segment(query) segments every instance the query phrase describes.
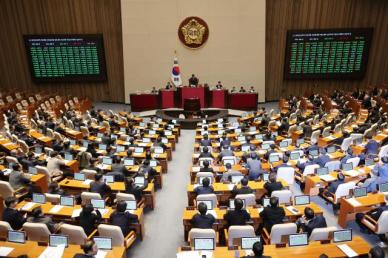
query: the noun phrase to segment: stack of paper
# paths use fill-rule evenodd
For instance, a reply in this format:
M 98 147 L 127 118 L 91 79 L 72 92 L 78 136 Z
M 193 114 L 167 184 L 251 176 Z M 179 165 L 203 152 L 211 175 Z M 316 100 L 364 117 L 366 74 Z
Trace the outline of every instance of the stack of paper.
M 349 171 L 345 171 L 343 174 L 351 177 L 355 177 L 359 176 L 360 173 L 358 171 L 352 170 L 347 170 Z
M 15 248 L 7 247 L 0 247 L 0 256 L 3 257 L 7 257 L 14 249 Z
M 289 206 L 285 208 L 291 212 L 291 213 L 295 214 L 299 214 L 299 212 L 296 208 L 292 206 Z
M 63 254 L 65 246 L 59 246 L 57 247 L 48 247 L 43 251 L 39 257 L 40 258 L 61 258 Z
M 212 258 L 212 252 L 208 251 L 185 251 L 183 252 L 177 253 L 177 258 L 202 258 L 204 255 L 207 258 Z
M 21 209 L 21 210 L 26 211 L 28 211 L 32 209 L 32 207 L 36 205 L 36 203 L 34 202 L 29 202 L 25 204 Z
M 330 175 L 324 175 L 320 176 L 320 179 L 327 182 L 334 181 L 336 180 L 336 178 Z
M 351 204 L 351 205 L 355 207 L 362 206 L 362 204 L 354 198 L 350 198 L 346 200 Z
M 92 182 L 94 181 L 91 179 L 86 179 L 82 184 L 86 185 L 90 185 L 91 181 Z
M 194 172 L 199 172 L 200 171 L 200 167 L 199 166 L 195 166 L 195 168 L 193 165 L 192 170 Z
M 50 209 L 49 213 L 57 213 L 64 207 L 60 205 L 56 205 Z
M 106 257 L 107 253 L 106 251 L 98 250 L 97 254 L 93 257 L 98 258 L 102 258 Z
M 83 209 L 74 209 L 72 213 L 72 218 L 79 217 L 82 210 Z
M 358 254 L 351 248 L 346 244 L 344 244 L 336 246 L 348 257 L 358 257 Z

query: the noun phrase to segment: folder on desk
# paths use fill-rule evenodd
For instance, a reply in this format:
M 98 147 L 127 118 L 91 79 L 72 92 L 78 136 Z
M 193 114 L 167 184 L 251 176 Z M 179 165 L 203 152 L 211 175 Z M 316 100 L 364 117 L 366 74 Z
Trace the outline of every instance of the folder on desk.
M 346 200 L 351 204 L 351 205 L 355 207 L 362 206 L 362 204 L 354 198 L 350 198 Z
M 336 246 L 348 257 L 358 257 L 358 254 L 351 248 L 346 244 L 344 244 Z
M 333 181 L 334 181 L 337 179 L 331 175 L 321 175 L 323 176 L 319 176 L 321 180 L 328 182 Z
M 15 248 L 7 247 L 0 247 L 0 256 L 3 257 L 7 257 L 14 249 Z

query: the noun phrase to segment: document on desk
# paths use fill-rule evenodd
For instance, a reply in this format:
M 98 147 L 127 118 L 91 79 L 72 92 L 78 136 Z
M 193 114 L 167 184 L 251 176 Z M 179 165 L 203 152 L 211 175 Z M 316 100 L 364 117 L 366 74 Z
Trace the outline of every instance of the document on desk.
M 207 258 L 212 258 L 212 252 L 208 251 L 185 251 L 183 252 L 177 253 L 177 258 L 202 258 L 204 255 Z
M 342 244 L 337 246 L 347 257 L 358 257 L 358 254 L 351 248 L 346 244 Z
M 25 204 L 21 209 L 23 211 L 28 211 L 32 209 L 32 207 L 36 205 L 36 203 L 34 202 L 29 202 Z
M 109 210 L 107 209 L 98 209 L 101 214 L 101 215 L 105 215 Z
M 292 206 L 289 206 L 285 208 L 290 211 L 292 213 L 296 215 L 300 213 L 299 212 L 296 208 Z
M 333 181 L 334 181 L 337 179 L 331 175 L 322 175 L 320 176 L 319 176 L 321 180 L 328 182 Z
M 85 185 L 90 185 L 91 181 L 92 182 L 94 181 L 91 179 L 86 179 L 85 182 L 84 180 L 82 184 Z
M 231 192 L 234 188 L 236 186 L 233 184 L 228 184 L 228 188 Z
M 360 173 L 357 171 L 353 170 L 349 170 L 344 172 L 343 173 L 343 174 L 351 177 L 355 177 L 359 176 Z
M 79 217 L 82 210 L 83 209 L 74 209 L 72 213 L 72 218 Z
M 66 247 L 62 246 L 57 246 L 59 247 L 48 247 L 43 251 L 39 257 L 40 258 L 61 258 L 63 256 L 64 248 Z
M 193 156 L 195 158 L 199 158 L 200 154 L 198 153 L 194 153 Z
M 7 257 L 14 249 L 15 248 L 9 247 L 0 247 L 0 256 L 3 257 Z
M 93 257 L 97 258 L 105 258 L 108 252 L 106 251 L 98 250 L 97 254 Z
M 208 209 L 207 214 L 211 214 L 213 217 L 217 219 L 217 215 L 215 211 L 216 210 L 209 210 Z
M 193 166 L 192 169 L 193 172 L 199 172 L 200 171 L 200 167 L 198 166 Z
M 337 138 L 335 136 L 329 135 L 331 136 L 327 136 L 326 139 L 330 140 L 334 140 Z
M 356 207 L 362 206 L 362 204 L 354 198 L 350 198 L 346 200 L 353 206 Z
M 49 213 L 57 213 L 64 207 L 60 205 L 56 205 L 50 209 Z

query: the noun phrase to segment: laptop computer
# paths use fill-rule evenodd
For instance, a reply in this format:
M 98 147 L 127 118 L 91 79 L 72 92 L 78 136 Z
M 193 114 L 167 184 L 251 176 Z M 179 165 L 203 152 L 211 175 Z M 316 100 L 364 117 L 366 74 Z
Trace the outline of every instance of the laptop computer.
M 241 240 L 241 249 L 246 250 L 252 250 L 253 245 L 257 242 L 260 242 L 260 237 L 242 237 Z
M 68 236 L 55 234 L 50 234 L 49 237 L 49 246 L 52 247 L 56 247 L 61 246 L 68 247 Z
M 37 173 L 37 168 L 32 166 L 28 167 L 28 173 L 34 175 L 38 174 Z
M 172 135 L 172 131 L 168 130 L 166 130 L 165 132 L 164 130 L 164 135 L 167 136 L 171 136 Z
M 34 153 L 39 154 L 43 153 L 42 152 L 42 148 L 40 147 L 35 147 L 34 149 Z
M 342 166 L 342 170 L 344 171 L 348 171 L 353 170 L 353 163 L 351 162 L 347 163 L 343 163 Z
M 372 159 L 366 159 L 365 162 L 365 166 L 371 167 L 375 165 L 375 161 Z
M 309 152 L 309 156 L 310 155 L 314 157 L 317 157 L 318 155 L 318 150 L 310 150 Z
M 301 139 L 297 139 L 296 144 L 297 148 L 298 147 L 303 144 L 304 144 L 305 140 L 304 142 L 304 138 L 299 138 Z
M 134 178 L 134 181 L 135 185 L 140 186 L 144 186 L 145 182 L 145 178 L 141 176 L 138 176 Z
M 104 237 L 93 237 L 93 241 L 95 242 L 98 249 L 101 250 L 112 250 L 112 238 Z
M 134 150 L 135 153 L 143 153 L 144 152 L 144 148 L 140 147 L 136 147 Z
M 310 196 L 308 195 L 298 195 L 300 196 L 295 196 L 294 199 L 294 205 L 305 205 L 310 204 Z
M 331 146 L 327 148 L 327 153 L 330 154 L 336 152 L 336 147 L 335 146 Z
M 106 150 L 107 149 L 107 145 L 103 144 L 99 144 L 99 145 L 98 149 L 101 150 Z
M 249 151 L 250 150 L 250 146 L 248 145 L 243 145 L 241 148 L 242 151 L 245 152 Z
M 70 145 L 76 145 L 76 143 L 77 145 L 76 140 L 70 140 L 69 143 L 70 141 Z
M 197 207 L 198 209 L 198 205 L 201 203 L 204 203 L 207 207 L 208 210 L 210 210 L 214 209 L 213 204 L 214 203 L 210 200 L 202 200 L 198 201 Z
M 281 148 L 285 148 L 288 147 L 288 141 L 282 141 L 279 143 L 279 147 Z
M 338 230 L 333 232 L 333 242 L 335 243 L 348 241 L 352 241 L 352 230 L 350 229 L 346 229 L 344 230 Z
M 126 210 L 136 210 L 137 208 L 137 204 L 136 200 L 128 200 L 130 201 L 126 201 L 127 207 L 126 205 Z
M 266 182 L 269 180 L 269 173 L 263 173 L 263 181 Z
M 232 166 L 235 165 L 235 159 L 224 159 L 223 162 L 224 165 L 229 164 Z
M 204 251 L 206 250 L 208 251 L 213 250 L 215 249 L 215 245 L 214 238 L 194 238 L 194 250 L 200 250 Z
M 353 189 L 353 196 L 356 198 L 360 197 L 367 196 L 367 188 L 365 187 L 357 187 Z
M 378 185 L 379 189 L 379 192 L 386 193 L 388 192 L 388 182 L 386 183 L 382 183 Z
M 7 241 L 10 242 L 24 244 L 26 240 L 26 233 L 22 231 L 10 230 L 8 230 L 7 235 Z
M 75 202 L 75 198 L 71 196 L 61 196 L 60 199 L 60 205 L 63 206 L 68 206 L 73 207 Z
M 259 135 L 255 135 L 255 139 L 258 140 L 262 140 L 263 139 L 263 135 L 261 134 L 257 134 Z
M 102 133 L 97 133 L 97 137 L 100 138 L 104 137 L 104 134 Z
M 134 159 L 124 159 L 124 165 L 127 166 L 133 166 L 134 164 Z
M 156 133 L 156 131 L 154 130 L 149 130 L 148 133 L 150 135 L 155 135 Z
M 150 143 L 151 141 L 151 139 L 149 138 L 143 138 L 142 141 L 144 143 Z
M 308 234 L 306 233 L 302 233 L 300 234 L 290 234 L 289 237 L 289 247 L 299 246 L 303 246 L 308 245 Z
M 280 161 L 280 159 L 279 155 L 270 155 L 269 158 L 269 162 L 272 163 Z
M 158 162 L 155 160 L 150 160 L 150 165 L 151 167 L 155 167 L 158 166 Z
M 270 198 L 263 198 L 263 207 L 266 207 L 270 205 Z
M 262 144 L 261 147 L 262 150 L 268 150 L 270 147 L 270 145 L 268 144 Z
M 105 165 L 112 165 L 112 158 L 108 157 L 104 157 L 103 160 L 102 164 L 103 163 Z
M 320 176 L 326 175 L 329 174 L 329 171 L 327 167 L 320 167 L 322 168 L 317 168 L 316 170 L 316 174 Z
M 91 203 L 93 207 L 93 208 L 98 209 L 105 209 L 105 200 L 101 199 L 91 199 Z
M 233 184 L 237 184 L 241 182 L 241 181 L 244 177 L 245 176 L 236 175 L 235 176 L 231 176 L 231 181 Z
M 85 174 L 81 173 L 74 173 L 74 180 L 81 181 L 85 181 Z
M 299 160 L 300 156 L 300 152 L 291 152 L 290 155 L 290 160 Z
M 72 161 L 73 159 L 73 155 L 69 153 L 65 153 L 65 155 L 64 159 L 67 161 Z
M 46 203 L 46 196 L 43 194 L 37 193 L 33 193 L 32 196 L 32 202 L 37 203 L 43 204 Z
M 125 146 L 119 145 L 116 147 L 116 152 L 124 152 L 125 150 Z
M 155 147 L 154 149 L 154 153 L 157 154 L 163 154 L 164 150 L 162 147 Z

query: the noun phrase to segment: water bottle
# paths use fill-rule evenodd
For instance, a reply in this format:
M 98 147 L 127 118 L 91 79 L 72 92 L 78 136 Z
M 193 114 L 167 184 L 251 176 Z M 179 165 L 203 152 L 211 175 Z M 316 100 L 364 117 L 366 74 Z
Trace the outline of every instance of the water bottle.
M 240 258 L 240 254 L 239 250 L 235 250 L 235 256 L 234 257 L 236 258 Z

